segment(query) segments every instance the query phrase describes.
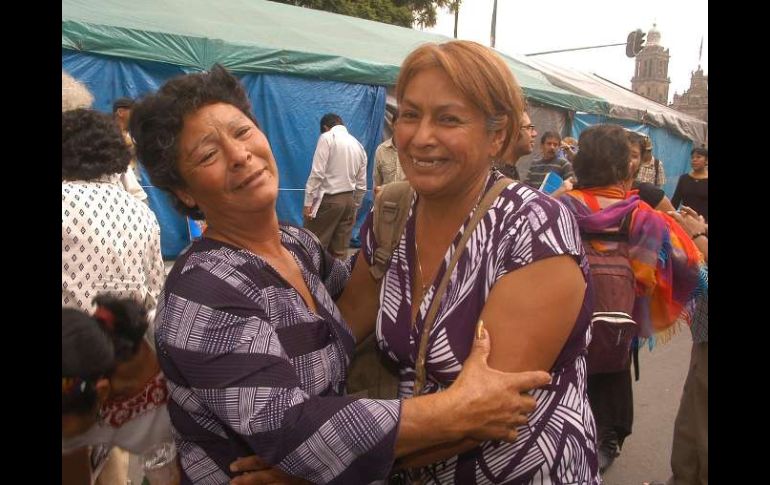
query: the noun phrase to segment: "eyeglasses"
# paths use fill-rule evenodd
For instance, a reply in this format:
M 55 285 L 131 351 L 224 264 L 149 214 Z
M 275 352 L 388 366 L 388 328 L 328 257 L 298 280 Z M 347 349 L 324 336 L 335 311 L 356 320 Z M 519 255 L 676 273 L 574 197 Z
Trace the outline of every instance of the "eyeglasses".
M 525 125 L 520 128 L 523 130 L 525 130 L 531 132 L 535 131 L 535 125 L 533 124 L 528 124 L 530 125 Z

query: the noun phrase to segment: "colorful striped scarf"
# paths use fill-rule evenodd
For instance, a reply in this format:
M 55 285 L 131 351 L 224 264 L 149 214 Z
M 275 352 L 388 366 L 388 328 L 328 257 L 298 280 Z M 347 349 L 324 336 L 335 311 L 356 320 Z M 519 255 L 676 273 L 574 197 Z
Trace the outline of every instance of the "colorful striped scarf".
M 628 244 L 630 263 L 635 275 L 637 296 L 633 316 L 640 329 L 640 339 L 652 349 L 657 342 L 663 343 L 669 340 L 676 329 L 675 323 L 681 319 L 689 325 L 691 321 L 695 298 L 708 290 L 707 272 L 702 255 L 684 230 L 667 214 L 657 211 L 641 200 L 635 192 L 626 192 L 618 187 L 573 190 L 560 197 L 560 201 L 574 214 L 581 229 L 587 232 L 600 232 L 618 227 L 627 214 L 631 215 Z M 595 202 L 597 196 L 619 200 L 603 209 L 599 208 Z M 602 242 L 592 242 L 598 250 L 602 249 Z

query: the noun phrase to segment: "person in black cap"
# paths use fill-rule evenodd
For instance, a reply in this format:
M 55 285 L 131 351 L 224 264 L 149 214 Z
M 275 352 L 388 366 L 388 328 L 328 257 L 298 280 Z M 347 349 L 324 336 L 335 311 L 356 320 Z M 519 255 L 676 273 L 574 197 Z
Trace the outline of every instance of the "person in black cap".
M 134 151 L 134 143 L 128 129 L 131 113 L 135 102 L 132 98 L 124 97 L 116 99 L 113 103 L 113 116 L 120 129 L 126 144 L 130 149 L 132 158 L 129 164 L 129 171 L 121 177 L 126 190 L 139 200 L 146 202 L 148 197 L 139 182 L 140 178 L 140 174 Z

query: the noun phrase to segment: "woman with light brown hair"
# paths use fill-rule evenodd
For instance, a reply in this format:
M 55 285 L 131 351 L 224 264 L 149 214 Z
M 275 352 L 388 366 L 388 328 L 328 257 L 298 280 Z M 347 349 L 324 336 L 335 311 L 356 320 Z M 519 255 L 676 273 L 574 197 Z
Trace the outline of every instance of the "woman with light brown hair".
M 438 288 L 481 200 L 504 178 L 491 165 L 516 139 L 524 105 L 521 90 L 507 65 L 491 50 L 474 42 L 456 41 L 420 46 L 403 62 L 396 89 L 400 115 L 394 130 L 401 165 L 414 192 L 406 226 L 384 276 L 381 293 L 369 272 L 378 246 L 371 214 L 361 229 L 362 250 L 348 285 L 360 294 L 354 309 L 340 306 L 354 329 L 369 329 L 375 319 L 378 346 L 399 365 L 401 398 L 442 392 L 457 378 L 471 347 L 476 322 L 482 318 L 491 337 L 490 367 L 505 371 L 545 370 L 551 373 L 552 384 L 530 392 L 538 403 L 527 424 L 519 428 L 519 437 L 511 443 L 464 440 L 409 455 L 396 462 L 414 480 L 425 480 L 429 483 L 531 483 L 556 482 L 599 483 L 594 424 L 586 392 L 584 356 L 589 322 L 586 261 L 575 220 L 556 200 L 510 179 L 489 208 L 485 209 L 449 275 L 444 295 Z M 435 298 L 439 303 L 434 323 L 427 328 L 428 312 Z M 423 337 L 427 342 L 424 356 L 419 352 Z

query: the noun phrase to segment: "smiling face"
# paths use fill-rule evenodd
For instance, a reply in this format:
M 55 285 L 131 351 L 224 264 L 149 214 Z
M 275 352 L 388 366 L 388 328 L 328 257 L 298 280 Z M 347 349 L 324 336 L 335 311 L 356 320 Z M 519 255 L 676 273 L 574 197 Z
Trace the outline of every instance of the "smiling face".
M 504 138 L 502 130 L 488 132 L 484 113 L 468 101 L 454 86 L 441 68 L 428 68 L 415 74 L 405 87 L 403 99 L 399 103 L 399 117 L 395 127 L 394 136 L 403 170 L 414 189 L 423 196 L 450 196 L 463 193 L 475 182 L 486 176 L 493 158 L 501 149 Z
M 210 225 L 221 218 L 232 219 L 244 214 L 274 209 L 278 191 L 278 177 L 276 164 L 266 137 L 246 115 L 233 105 L 222 103 L 215 103 L 203 107 L 184 118 L 184 126 L 179 139 L 178 170 L 186 186 L 174 189 L 175 194 L 189 207 L 199 206 Z

